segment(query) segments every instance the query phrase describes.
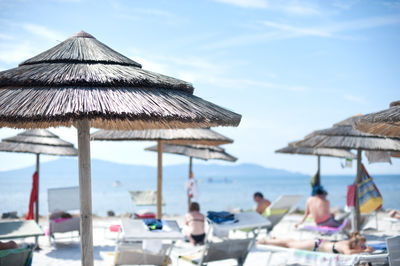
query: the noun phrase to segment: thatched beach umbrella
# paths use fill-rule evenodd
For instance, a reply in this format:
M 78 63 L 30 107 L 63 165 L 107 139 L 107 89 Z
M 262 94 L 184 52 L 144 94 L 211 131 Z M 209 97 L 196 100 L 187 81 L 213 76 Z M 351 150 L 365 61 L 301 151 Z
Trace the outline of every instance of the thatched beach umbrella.
M 400 151 L 400 139 L 392 138 L 387 138 L 362 132 L 353 128 L 354 123 L 359 119 L 359 116 L 354 116 L 335 124 L 330 128 L 313 132 L 308 139 L 299 142 L 298 144 L 305 147 L 320 148 L 351 149 L 357 149 L 357 168 L 356 185 L 361 181 L 361 154 L 362 150 L 381 151 Z M 358 197 L 356 189 L 355 212 L 355 228 L 358 232 L 360 229 L 360 213 Z
M 91 134 L 91 140 L 124 141 L 157 141 L 158 160 L 157 173 L 157 218 L 162 218 L 162 156 L 164 145 L 165 143 L 174 144 L 190 144 L 213 145 L 213 146 L 231 143 L 234 141 L 208 128 L 187 128 L 185 129 L 166 129 L 132 130 L 100 130 Z
M 39 220 L 39 184 L 40 178 L 39 172 L 40 158 L 40 154 L 64 156 L 77 156 L 79 151 L 75 149 L 72 143 L 70 143 L 59 138 L 58 136 L 47 130 L 41 129 L 36 129 L 34 130 L 28 130 L 18 134 L 12 137 L 2 139 L 2 142 L 0 142 L 0 151 L 8 152 L 31 153 L 36 154 L 36 165 L 37 181 L 36 186 L 37 196 L 35 206 L 35 220 L 38 224 Z M 37 237 L 36 239 L 36 246 L 37 244 Z
M 369 114 L 362 116 L 359 120 L 355 121 L 355 128 L 363 132 L 369 133 L 382 136 L 391 137 L 400 137 L 400 101 L 395 101 L 390 104 L 390 108 L 385 110 L 374 113 Z
M 80 194 L 82 265 L 93 266 L 93 246 L 91 193 L 90 138 L 89 131 L 90 127 L 109 129 L 131 129 L 205 127 L 221 125 L 228 126 L 238 126 L 241 116 L 193 95 L 194 87 L 186 82 L 142 69 L 140 64 L 120 54 L 97 40 L 91 34 L 80 32 L 54 47 L 22 63 L 16 68 L 0 72 L 0 127 L 25 128 L 43 128 L 57 126 L 75 126 L 78 131 L 79 180 Z
M 192 172 L 192 162 L 193 158 L 205 160 L 215 159 L 220 160 L 235 162 L 237 158 L 225 152 L 223 148 L 215 146 L 199 145 L 183 145 L 167 144 L 163 144 L 163 153 L 170 153 L 179 155 L 183 155 L 189 157 L 189 179 L 191 178 Z M 152 146 L 144 149 L 150 151 L 154 151 L 154 152 L 158 151 L 157 146 Z M 190 207 L 191 199 L 188 194 L 188 208 Z
M 322 148 L 299 147 L 298 145 L 299 141 L 297 141 L 289 143 L 289 145 L 283 148 L 279 149 L 274 152 L 278 153 L 293 154 L 308 155 L 312 155 L 317 156 L 317 174 L 316 183 L 320 185 L 320 157 L 322 156 L 331 157 L 344 158 L 355 159 L 356 155 L 347 150 L 338 149 Z

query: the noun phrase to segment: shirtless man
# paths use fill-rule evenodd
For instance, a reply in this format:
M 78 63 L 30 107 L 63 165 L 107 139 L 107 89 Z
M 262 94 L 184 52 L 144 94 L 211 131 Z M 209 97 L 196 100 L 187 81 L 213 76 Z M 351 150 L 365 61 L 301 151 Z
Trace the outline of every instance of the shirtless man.
M 326 197 L 326 192 L 321 185 L 315 189 L 315 196 L 310 197 L 307 201 L 306 206 L 306 210 L 303 217 L 301 221 L 294 226 L 297 227 L 304 222 L 309 215 L 311 215 L 317 225 L 321 226 L 338 227 L 340 226 L 340 222 L 335 220 L 333 216 L 330 212 L 330 204 Z
M 271 204 L 269 200 L 265 199 L 264 198 L 263 194 L 260 192 L 255 192 L 253 196 L 254 201 L 257 203 L 256 211 L 260 214 L 262 214 L 265 210 Z

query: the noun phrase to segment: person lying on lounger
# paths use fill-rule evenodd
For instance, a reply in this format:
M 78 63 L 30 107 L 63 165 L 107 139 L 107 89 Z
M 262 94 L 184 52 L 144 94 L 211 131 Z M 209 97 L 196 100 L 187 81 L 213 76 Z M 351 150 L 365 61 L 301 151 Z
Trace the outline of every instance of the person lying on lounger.
M 312 240 L 305 240 L 283 239 L 263 239 L 257 242 L 257 244 L 262 244 L 278 246 L 287 248 L 291 248 L 305 250 L 325 252 L 339 254 L 354 254 L 368 252 L 372 252 L 374 248 L 366 246 L 366 238 L 358 233 L 352 233 L 349 240 L 339 241 L 334 241 L 324 240 L 319 238 Z
M 311 197 L 307 200 L 305 213 L 301 221 L 294 226 L 297 227 L 304 222 L 309 215 L 313 218 L 315 222 L 318 226 L 339 227 L 341 224 L 341 222 L 336 220 L 335 219 L 332 213 L 330 213 L 330 202 L 326 198 L 327 193 L 322 186 L 315 186 L 315 195 Z
M 4 242 L 0 241 L 0 250 L 14 249 L 18 248 L 18 244 L 17 246 L 16 242 L 12 241 Z

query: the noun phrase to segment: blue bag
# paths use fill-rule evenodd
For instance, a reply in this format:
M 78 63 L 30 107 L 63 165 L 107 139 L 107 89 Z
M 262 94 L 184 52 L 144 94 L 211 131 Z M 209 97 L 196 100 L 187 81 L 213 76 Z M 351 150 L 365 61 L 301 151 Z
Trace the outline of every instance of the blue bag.
M 214 212 L 216 211 L 208 211 L 207 214 L 207 218 L 209 219 L 213 222 L 218 224 L 229 221 L 234 221 L 235 219 L 234 214 L 231 213 L 226 211 Z
M 143 219 L 143 221 L 147 227 L 148 227 L 150 231 L 153 230 L 161 230 L 163 228 L 162 223 L 163 222 L 159 219 L 147 218 L 149 219 Z

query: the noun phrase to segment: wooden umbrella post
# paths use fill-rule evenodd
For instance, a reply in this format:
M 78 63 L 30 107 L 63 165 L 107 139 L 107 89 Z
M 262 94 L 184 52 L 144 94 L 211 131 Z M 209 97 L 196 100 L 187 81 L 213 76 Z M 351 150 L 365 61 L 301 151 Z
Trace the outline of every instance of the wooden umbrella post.
M 37 190 L 37 196 L 35 204 L 35 220 L 38 225 L 39 223 L 39 179 L 39 171 L 40 159 L 40 155 L 38 152 L 36 155 L 36 171 L 38 176 L 37 181 L 36 192 Z M 41 249 L 40 248 L 38 244 L 38 237 L 35 237 L 35 249 L 37 250 Z
M 317 176 L 316 183 L 317 185 L 321 185 L 320 180 L 320 171 L 321 157 L 319 154 L 317 157 L 318 167 Z
M 157 147 L 158 149 L 158 154 L 157 181 L 157 219 L 161 219 L 162 217 L 162 160 L 163 146 L 162 141 L 158 141 Z
M 361 156 L 361 152 L 362 152 L 360 148 L 358 148 L 357 153 L 357 175 L 356 180 L 355 199 L 355 207 L 354 205 L 355 211 L 355 218 L 354 216 L 355 222 L 355 231 L 359 232 L 361 228 L 360 219 L 360 208 L 358 194 L 358 186 L 356 186 L 360 183 L 361 179 L 361 160 L 362 160 Z
M 91 179 L 90 145 L 90 131 L 89 122 L 86 118 L 85 120 L 79 120 L 77 124 L 78 128 L 78 147 L 79 169 L 79 179 L 80 201 L 80 221 L 81 243 L 82 266 L 93 266 L 94 262 L 93 251 L 93 238 L 92 215 Z
M 189 175 L 188 177 L 190 181 L 192 170 L 192 163 L 193 157 L 190 156 L 189 159 Z M 188 201 L 188 210 L 189 212 L 191 201 L 191 196 L 190 198 L 189 193 L 187 193 Z

